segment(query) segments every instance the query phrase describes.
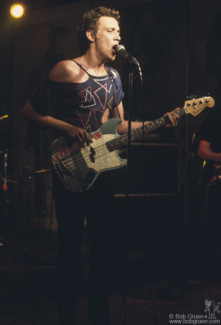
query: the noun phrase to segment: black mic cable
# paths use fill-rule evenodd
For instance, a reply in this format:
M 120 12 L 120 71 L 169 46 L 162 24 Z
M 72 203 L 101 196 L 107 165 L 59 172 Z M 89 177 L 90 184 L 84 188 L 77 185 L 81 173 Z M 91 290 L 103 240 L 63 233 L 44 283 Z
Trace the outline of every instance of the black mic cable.
M 130 63 L 135 65 L 138 68 L 139 72 L 139 74 L 142 82 L 142 73 L 140 65 L 137 59 L 134 57 L 129 53 L 128 53 L 123 45 L 119 45 L 117 46 L 116 46 L 114 51 L 122 56 L 127 59 Z

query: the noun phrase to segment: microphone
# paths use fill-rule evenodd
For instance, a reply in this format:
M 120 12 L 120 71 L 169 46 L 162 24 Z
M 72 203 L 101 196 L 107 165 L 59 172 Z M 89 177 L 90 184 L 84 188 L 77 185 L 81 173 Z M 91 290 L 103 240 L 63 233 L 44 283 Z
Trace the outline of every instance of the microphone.
M 136 66 L 140 67 L 140 65 L 137 59 L 127 52 L 124 46 L 123 45 L 120 45 L 116 46 L 115 50 L 116 51 L 114 52 L 119 54 L 128 60 L 131 64 L 135 64 Z

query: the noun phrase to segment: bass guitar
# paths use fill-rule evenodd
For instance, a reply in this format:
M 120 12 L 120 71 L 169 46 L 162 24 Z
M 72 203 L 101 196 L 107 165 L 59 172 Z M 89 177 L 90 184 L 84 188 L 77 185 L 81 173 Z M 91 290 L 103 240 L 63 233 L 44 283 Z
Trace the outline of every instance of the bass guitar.
M 122 121 L 118 118 L 112 118 L 102 125 L 94 132 L 89 133 L 89 135 L 93 140 L 89 147 L 85 145 L 81 146 L 76 142 L 74 142 L 70 145 L 67 138 L 63 136 L 53 141 L 50 148 L 50 154 L 52 165 L 62 185 L 71 191 L 75 193 L 83 192 L 89 189 L 93 185 L 100 173 L 122 167 L 126 165 L 127 161 L 128 160 L 120 158 L 118 151 L 119 148 L 128 143 L 128 134 L 120 135 L 117 132 L 117 127 Z M 180 116 L 189 114 L 196 116 L 206 107 L 214 107 L 214 99 L 210 97 L 201 97 L 203 98 L 193 99 L 185 101 L 184 107 L 175 112 Z M 144 131 L 144 135 L 168 123 L 167 117 L 164 116 L 151 122 L 143 127 L 138 128 L 131 132 L 131 142 L 142 137 Z

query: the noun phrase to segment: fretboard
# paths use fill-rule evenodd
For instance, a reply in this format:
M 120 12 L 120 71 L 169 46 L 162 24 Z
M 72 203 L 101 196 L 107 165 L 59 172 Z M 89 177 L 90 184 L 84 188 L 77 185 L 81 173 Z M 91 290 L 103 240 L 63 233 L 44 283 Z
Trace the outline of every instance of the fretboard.
M 143 136 L 143 133 L 146 134 L 154 130 L 163 126 L 169 122 L 168 116 L 164 116 L 151 122 L 147 124 L 143 127 L 143 126 L 132 131 L 130 135 L 131 139 L 131 142 Z M 118 137 L 114 139 L 107 142 L 106 144 L 109 150 L 109 151 L 113 151 L 128 143 L 128 134 L 124 134 L 124 135 Z M 182 108 L 178 110 L 177 109 L 176 114 L 180 116 L 180 117 L 186 114 L 185 108 Z

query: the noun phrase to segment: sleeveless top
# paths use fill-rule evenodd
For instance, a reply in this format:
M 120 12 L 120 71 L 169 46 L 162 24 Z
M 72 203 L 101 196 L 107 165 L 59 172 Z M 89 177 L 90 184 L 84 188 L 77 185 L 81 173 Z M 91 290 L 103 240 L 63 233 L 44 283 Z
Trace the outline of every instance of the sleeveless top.
M 124 95 L 119 75 L 117 71 L 111 68 L 105 66 L 110 75 L 100 76 L 99 77 L 90 75 L 79 63 L 74 60 L 77 65 L 87 73 L 88 78 L 85 82 L 81 83 L 54 82 L 49 79 L 50 71 L 31 96 L 30 101 L 34 110 L 38 113 L 45 116 L 50 115 L 57 119 L 61 120 L 78 127 L 86 129 L 89 132 L 95 131 L 101 124 L 103 115 L 106 109 L 111 109 L 117 106 L 114 98 L 112 86 L 113 85 L 117 103 L 118 105 L 120 103 Z M 56 131 L 56 137 L 60 136 L 59 132 Z M 115 76 L 112 71 L 115 71 Z M 110 79 L 110 78 L 112 78 L 112 84 Z

